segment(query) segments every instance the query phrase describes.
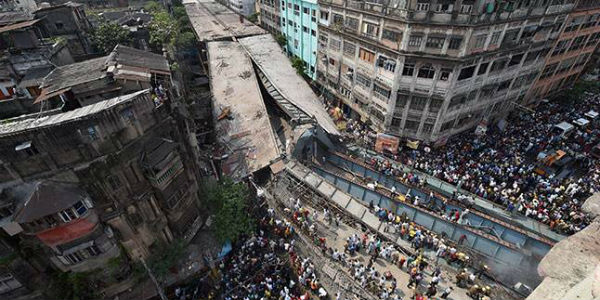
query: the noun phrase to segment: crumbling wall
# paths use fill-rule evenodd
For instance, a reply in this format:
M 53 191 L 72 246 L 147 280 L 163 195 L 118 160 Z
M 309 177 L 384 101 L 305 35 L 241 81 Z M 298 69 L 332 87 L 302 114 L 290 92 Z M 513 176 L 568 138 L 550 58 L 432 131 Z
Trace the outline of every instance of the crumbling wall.
M 543 299 L 547 300 L 560 299 L 600 299 L 600 192 L 590 197 L 584 204 L 582 209 L 596 219 L 583 230 L 557 243 L 541 261 L 538 268 L 538 272 L 544 279 L 541 283 L 527 299 L 532 300 Z

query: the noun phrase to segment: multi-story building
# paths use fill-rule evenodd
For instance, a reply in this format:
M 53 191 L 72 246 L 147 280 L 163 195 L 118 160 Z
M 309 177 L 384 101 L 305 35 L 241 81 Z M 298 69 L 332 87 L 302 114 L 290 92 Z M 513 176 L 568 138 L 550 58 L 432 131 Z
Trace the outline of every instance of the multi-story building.
M 569 14 L 564 27 L 558 39 L 547 56 L 546 63 L 535 84 L 528 94 L 527 100 L 528 104 L 553 95 L 568 88 L 574 84 L 584 70 L 586 65 L 592 57 L 600 39 L 600 1 L 588 0 L 579 0 L 572 12 Z
M 0 175 L 0 184 L 3 188 L 0 200 L 1 227 L 11 237 L 35 246 L 32 255 L 45 262 L 50 268 L 64 272 L 82 272 L 100 268 L 101 272 L 95 272 L 94 280 L 100 287 L 126 283 L 131 270 L 126 262 L 130 259 L 134 260 L 150 255 L 152 246 L 158 243 L 169 243 L 176 239 L 190 241 L 202 223 L 194 155 L 187 144 L 190 138 L 178 115 L 172 111 L 170 101 L 155 101 L 170 94 L 161 94 L 156 87 L 105 100 L 67 111 L 53 110 L 41 118 L 36 114 L 3 121 L 0 127 L 0 143 L 2 167 L 6 172 Z M 108 261 L 117 258 L 124 259 L 123 266 L 116 271 L 106 267 Z
M 226 0 L 226 4 L 234 11 L 237 13 L 247 17 L 255 13 L 255 0 Z
M 69 49 L 75 60 L 82 60 L 86 59 L 95 52 L 92 47 L 89 37 L 92 27 L 86 16 L 83 4 L 68 2 L 64 4 L 53 6 L 43 6 L 35 12 L 35 17 L 40 21 L 40 31 L 44 37 L 61 38 L 65 40 Z
M 282 0 L 280 7 L 281 29 L 282 34 L 286 37 L 286 47 L 287 53 L 291 56 L 295 56 L 299 58 L 304 62 L 306 75 L 313 79 L 316 79 L 317 42 L 318 22 L 317 22 L 319 7 L 316 0 Z
M 256 3 L 257 12 L 259 12 L 258 17 L 259 23 L 263 28 L 267 30 L 271 33 L 276 35 L 281 34 L 280 11 L 280 4 L 279 0 L 257 0 Z
M 544 64 L 546 55 L 560 32 L 567 14 L 574 7 L 574 0 L 497 1 L 489 0 L 407 0 L 370 0 L 364 1 L 342 0 L 319 0 L 319 46 L 317 68 L 317 81 L 339 101 L 345 113 L 372 123 L 374 128 L 397 136 L 431 142 L 443 142 L 448 137 L 479 124 L 501 118 L 517 103 L 521 102 Z

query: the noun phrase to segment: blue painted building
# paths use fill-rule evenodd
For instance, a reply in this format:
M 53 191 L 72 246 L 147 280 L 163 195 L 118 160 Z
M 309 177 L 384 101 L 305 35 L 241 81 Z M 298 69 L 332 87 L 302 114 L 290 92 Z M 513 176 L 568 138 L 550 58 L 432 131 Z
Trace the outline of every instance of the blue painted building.
M 311 79 L 316 79 L 317 36 L 318 24 L 317 15 L 319 11 L 317 0 L 281 0 L 280 10 L 281 26 L 281 32 L 286 38 L 287 42 L 286 47 L 287 53 L 291 56 L 296 56 L 304 60 L 306 73 Z

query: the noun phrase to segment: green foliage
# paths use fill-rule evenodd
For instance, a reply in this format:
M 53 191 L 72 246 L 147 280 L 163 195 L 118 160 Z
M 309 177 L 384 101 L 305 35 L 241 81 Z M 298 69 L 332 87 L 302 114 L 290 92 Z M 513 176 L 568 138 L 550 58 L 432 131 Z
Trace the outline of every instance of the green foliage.
M 152 13 L 160 11 L 164 9 L 164 7 L 159 3 L 155 1 L 149 1 L 144 5 L 144 9 L 149 12 Z
M 298 57 L 294 56 L 292 59 L 292 65 L 296 70 L 299 75 L 304 75 L 305 73 L 306 67 L 303 60 Z
M 179 34 L 178 34 L 175 39 L 175 46 L 179 49 L 185 49 L 192 48 L 196 46 L 196 39 L 195 35 L 191 32 L 184 32 Z
M 73 299 L 77 300 L 90 299 L 98 299 L 97 288 L 95 288 L 90 277 L 91 277 L 91 272 L 81 272 L 77 273 L 71 272 L 65 273 L 54 273 L 50 280 L 50 283 L 44 293 L 51 299 Z
M 174 7 L 173 8 L 173 16 L 175 19 L 179 19 L 183 17 L 187 18 L 187 14 L 185 8 L 186 7 L 180 6 L 176 6 Z
M 107 22 L 103 22 L 94 30 L 92 34 L 91 39 L 97 49 L 103 53 L 108 53 L 114 49 L 117 44 L 124 44 L 128 41 L 129 33 L 128 31 L 117 24 Z
M 282 45 L 282 47 L 286 45 L 287 41 L 285 36 L 281 34 L 279 34 L 276 36 L 276 40 L 281 47 Z
M 156 11 L 152 13 L 153 19 L 149 25 L 150 39 L 150 43 L 156 48 L 160 48 L 166 44 L 172 44 L 175 39 L 177 34 L 179 33 L 179 29 L 177 24 L 171 16 L 165 11 L 161 10 L 162 11 Z
M 249 209 L 247 201 L 249 197 L 249 192 L 247 186 L 242 183 L 234 183 L 230 178 L 226 178 L 218 183 L 210 185 L 205 185 L 205 194 L 209 204 L 215 214 L 214 218 L 215 234 L 218 241 L 222 243 L 228 241 L 235 242 L 241 235 L 252 233 L 254 228 L 254 221 L 248 212 Z
M 258 20 L 259 13 L 254 13 L 247 17 L 248 20 L 253 23 L 256 23 Z
M 180 260 L 184 253 L 185 246 L 183 242 L 178 240 L 176 240 L 169 244 L 161 243 L 152 248 L 151 255 L 148 259 L 147 262 L 148 267 L 150 268 L 157 277 L 162 278 L 167 274 L 170 268 L 176 266 L 177 262 Z

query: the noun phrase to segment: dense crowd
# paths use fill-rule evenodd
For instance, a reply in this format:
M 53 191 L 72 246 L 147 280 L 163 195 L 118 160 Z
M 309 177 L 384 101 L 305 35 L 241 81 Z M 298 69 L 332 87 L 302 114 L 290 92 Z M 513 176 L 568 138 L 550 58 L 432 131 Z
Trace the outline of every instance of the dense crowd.
M 600 142 L 600 121 L 594 120 L 585 127 L 576 127 L 573 134 L 564 137 L 552 130 L 555 125 L 564 121 L 569 122 L 585 117 L 587 111 L 600 111 L 600 96 L 588 95 L 580 101 L 568 104 L 550 102 L 542 103 L 535 113 L 519 111 L 510 115 L 503 130 L 492 125 L 485 135 L 478 135 L 472 132 L 458 135 L 447 142 L 445 146 L 424 151 L 403 148 L 395 158 L 404 164 L 435 177 L 503 206 L 509 211 L 521 214 L 547 224 L 555 231 L 566 234 L 571 234 L 580 230 L 589 224 L 589 219 L 581 210 L 582 202 L 593 193 L 600 190 L 600 162 L 589 155 L 589 151 Z M 552 154 L 563 150 L 572 161 L 567 167 L 555 172 L 542 162 L 540 153 Z M 349 121 L 346 127 L 347 137 L 358 140 L 364 145 L 373 145 L 373 140 L 365 126 L 355 121 Z M 410 173 L 406 174 L 385 165 L 382 170 L 391 174 L 415 177 L 408 179 L 415 184 L 424 184 L 424 179 Z
M 430 151 L 417 151 L 403 152 L 400 158 L 403 162 L 431 175 L 457 185 L 466 190 L 502 205 L 508 210 L 517 212 L 547 224 L 556 231 L 570 234 L 583 229 L 590 221 L 580 210 L 582 202 L 594 192 L 600 190 L 600 164 L 586 153 L 600 141 L 600 125 L 598 121 L 592 122 L 588 128 L 578 128 L 575 133 L 563 138 L 552 131 L 553 124 L 579 119 L 590 110 L 599 111 L 598 96 L 588 97 L 573 105 L 562 105 L 554 103 L 545 103 L 534 113 L 515 113 L 507 120 L 508 126 L 502 131 L 494 127 L 485 135 L 462 134 L 451 141 L 444 147 Z M 543 151 L 550 153 L 557 150 L 562 150 L 575 159 L 573 169 L 587 170 L 586 175 L 576 174 L 576 170 L 565 176 L 553 173 L 539 174 L 534 170 L 541 165 L 538 163 L 538 154 Z

